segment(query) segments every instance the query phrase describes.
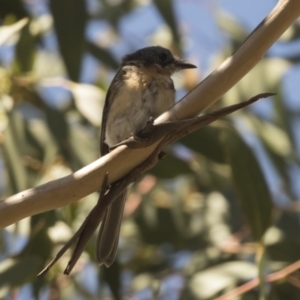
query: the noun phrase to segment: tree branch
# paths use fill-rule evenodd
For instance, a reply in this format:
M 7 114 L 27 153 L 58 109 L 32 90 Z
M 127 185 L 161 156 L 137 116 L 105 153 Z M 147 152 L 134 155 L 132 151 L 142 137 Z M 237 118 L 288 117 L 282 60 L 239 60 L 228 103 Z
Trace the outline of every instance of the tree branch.
M 25 217 L 58 208 L 74 202 L 98 190 L 108 171 L 109 175 L 108 184 L 115 182 L 124 176 L 147 159 L 158 145 L 159 141 L 150 146 L 142 149 L 130 149 L 126 146 L 121 146 L 87 166 L 68 176 L 19 193 L 8 198 L 0 202 L 0 227 L 5 227 Z M 192 117 L 203 111 L 215 102 L 257 64 L 269 48 L 282 34 L 300 14 L 300 0 L 281 0 L 272 11 L 244 42 L 241 47 L 218 68 L 192 91 L 173 107 L 155 120 L 155 125 L 169 121 L 180 120 Z
M 211 123 L 220 118 L 246 106 L 251 104 L 261 98 L 264 98 L 275 94 L 269 93 L 265 93 L 256 96 L 246 101 L 220 109 L 209 114 L 204 115 L 186 120 L 169 122 L 158 124 L 153 126 L 146 139 L 136 141 L 133 137 L 121 143 L 136 147 L 140 146 L 144 147 L 146 141 L 146 146 L 150 146 L 150 143 L 154 143 L 159 140 L 161 140 L 153 153 L 139 166 L 135 168 L 128 174 L 119 181 L 115 183 L 107 190 L 108 174 L 106 176 L 101 189 L 101 193 L 98 202 L 88 215 L 83 223 L 73 236 L 56 255 L 53 260 L 37 275 L 41 276 L 48 272 L 50 269 L 71 246 L 77 241 L 75 248 L 72 253 L 70 260 L 63 274 L 69 275 L 83 251 L 86 244 L 101 222 L 105 212 L 110 204 L 121 194 L 125 191 L 129 184 L 135 182 L 143 172 L 153 167 L 159 160 L 159 155 L 164 147 L 169 144 L 192 132 L 197 130 Z
M 269 274 L 265 277 L 266 282 L 270 283 L 276 281 L 283 280 L 281 279 L 285 279 L 288 281 L 292 281 L 289 283 L 294 284 L 298 284 L 295 286 L 299 288 L 299 281 L 298 279 L 296 283 L 292 278 L 294 277 L 287 277 L 291 274 L 299 270 L 300 266 L 300 261 L 298 260 L 279 271 Z M 235 298 L 259 286 L 260 281 L 259 278 L 254 278 L 246 283 L 215 299 L 216 300 L 230 300 Z

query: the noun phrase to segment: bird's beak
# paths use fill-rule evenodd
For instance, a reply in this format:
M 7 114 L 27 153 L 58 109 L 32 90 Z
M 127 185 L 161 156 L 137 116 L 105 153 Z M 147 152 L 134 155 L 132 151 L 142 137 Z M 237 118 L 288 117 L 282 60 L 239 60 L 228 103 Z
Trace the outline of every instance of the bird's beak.
M 194 65 L 189 63 L 186 63 L 182 61 L 176 61 L 176 63 L 175 64 L 178 69 L 187 69 L 196 68 L 198 67 Z

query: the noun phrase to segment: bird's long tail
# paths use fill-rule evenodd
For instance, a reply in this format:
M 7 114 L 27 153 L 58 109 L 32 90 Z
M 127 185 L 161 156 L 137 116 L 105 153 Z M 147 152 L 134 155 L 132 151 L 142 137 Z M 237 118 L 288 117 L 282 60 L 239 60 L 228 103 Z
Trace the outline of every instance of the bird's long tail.
M 106 267 L 108 267 L 114 262 L 117 252 L 121 225 L 124 208 L 126 197 L 127 192 L 125 191 L 108 207 L 102 222 L 97 239 L 96 248 L 96 254 L 99 264 L 105 264 Z

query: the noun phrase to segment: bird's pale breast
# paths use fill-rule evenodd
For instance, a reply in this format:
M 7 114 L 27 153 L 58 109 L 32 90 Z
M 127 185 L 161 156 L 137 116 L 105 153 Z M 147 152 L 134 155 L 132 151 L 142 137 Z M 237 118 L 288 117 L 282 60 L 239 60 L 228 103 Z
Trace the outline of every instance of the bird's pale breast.
M 120 79 L 122 79 L 118 87 L 118 91 L 114 94 L 108 114 L 105 137 L 106 136 L 105 142 L 110 146 L 114 145 L 129 137 L 145 127 L 148 120 L 151 117 L 155 118 L 167 110 L 174 104 L 175 92 L 172 79 L 168 75 L 164 75 L 134 66 L 125 66 L 121 71 L 123 72 Z

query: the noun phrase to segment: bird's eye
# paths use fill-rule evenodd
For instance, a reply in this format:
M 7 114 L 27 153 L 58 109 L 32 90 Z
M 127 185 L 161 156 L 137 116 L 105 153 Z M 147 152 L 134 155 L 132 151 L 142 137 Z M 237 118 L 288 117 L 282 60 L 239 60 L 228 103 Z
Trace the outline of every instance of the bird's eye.
M 165 62 L 166 61 L 168 57 L 167 54 L 163 53 L 160 53 L 159 56 L 160 61 Z

